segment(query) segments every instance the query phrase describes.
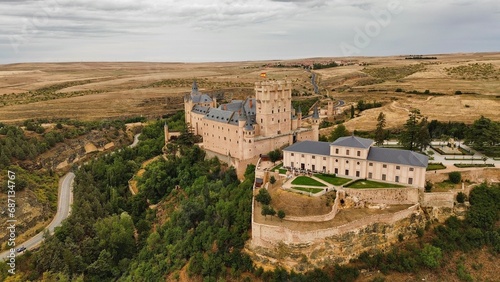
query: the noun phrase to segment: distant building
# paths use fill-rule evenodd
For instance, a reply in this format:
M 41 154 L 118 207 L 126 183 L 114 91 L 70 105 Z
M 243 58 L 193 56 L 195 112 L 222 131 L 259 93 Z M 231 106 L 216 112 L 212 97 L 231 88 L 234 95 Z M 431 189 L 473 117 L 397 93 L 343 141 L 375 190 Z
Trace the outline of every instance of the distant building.
M 327 142 L 309 141 L 298 142 L 288 147 L 283 150 L 283 165 L 289 167 L 296 169 L 328 173 L 333 173 L 339 176 L 344 176 L 352 178 L 363 178 L 382 181 L 399 183 L 405 185 L 421 188 L 425 186 L 425 174 L 428 162 L 428 157 L 422 154 L 407 150 L 373 147 L 374 140 L 352 136 L 339 138 L 332 143 Z
M 296 112 L 292 107 L 291 100 L 292 83 L 288 81 L 265 81 L 255 83 L 255 97 L 239 100 L 235 100 L 218 106 L 215 99 L 199 91 L 196 82 L 193 83 L 192 92 L 184 96 L 185 120 L 192 128 L 194 133 L 203 137 L 203 147 L 208 153 L 212 153 L 225 161 L 227 156 L 230 163 L 236 167 L 248 160 L 254 161 L 262 154 L 266 154 L 272 150 L 304 140 L 318 140 L 319 132 L 319 116 L 317 107 L 311 117 L 303 119 L 300 110 Z

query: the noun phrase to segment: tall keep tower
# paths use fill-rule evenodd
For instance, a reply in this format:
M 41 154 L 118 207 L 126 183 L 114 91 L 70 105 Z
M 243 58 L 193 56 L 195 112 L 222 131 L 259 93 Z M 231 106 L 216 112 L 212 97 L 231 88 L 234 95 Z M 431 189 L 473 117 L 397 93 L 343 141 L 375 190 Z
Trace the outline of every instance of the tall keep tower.
M 291 95 L 292 85 L 291 81 L 282 82 L 284 81 L 264 81 L 255 83 L 255 89 L 257 105 L 256 122 L 260 128 L 260 135 L 266 137 L 289 133 L 291 130 Z

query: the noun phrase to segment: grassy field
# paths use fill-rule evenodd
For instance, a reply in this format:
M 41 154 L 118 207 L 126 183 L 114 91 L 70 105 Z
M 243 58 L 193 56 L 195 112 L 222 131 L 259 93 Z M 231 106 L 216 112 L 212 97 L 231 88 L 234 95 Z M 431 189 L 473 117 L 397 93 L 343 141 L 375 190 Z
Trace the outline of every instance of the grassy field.
M 373 181 L 369 180 L 358 180 L 346 186 L 348 188 L 356 188 L 360 189 L 369 188 L 400 188 L 405 186 L 395 184 L 380 182 Z
M 282 169 L 282 164 L 278 164 L 280 165 L 277 165 L 270 170 L 274 172 L 277 168 L 279 170 L 279 174 L 286 174 L 287 170 L 283 168 Z
M 291 184 L 296 185 L 315 186 L 321 187 L 325 187 L 328 186 L 312 178 L 305 176 L 297 176 L 291 183 Z
M 302 191 L 314 194 L 318 193 L 323 191 L 325 189 L 315 188 L 308 188 L 292 186 L 291 188 L 293 189 Z
M 320 179 L 333 185 L 339 186 L 351 181 L 351 179 L 339 177 L 333 176 L 335 175 L 323 174 L 315 174 L 314 176 Z
M 267 78 L 272 80 L 287 79 L 292 80 L 295 92 L 311 94 L 312 90 L 308 72 L 300 68 L 284 67 L 277 68 L 269 66 L 278 62 L 291 63 L 305 61 L 299 60 L 207 63 L 149 63 L 145 62 L 129 63 L 95 62 L 89 63 L 29 63 L 0 65 L 0 122 L 18 122 L 33 118 L 50 118 L 55 117 L 88 120 L 99 120 L 105 118 L 122 118 L 142 115 L 153 118 L 182 109 L 183 95 L 189 92 L 192 81 L 196 79 L 202 93 L 222 95 L 223 99 L 242 99 L 254 94 L 254 82 L 262 80 L 259 75 L 264 70 L 267 74 Z M 498 92 L 500 88 L 496 78 L 500 67 L 500 53 L 476 53 L 472 54 L 460 54 L 436 55 L 437 60 L 428 61 L 404 60 L 400 56 L 382 57 L 356 57 L 343 59 L 365 64 L 361 66 L 357 64 L 317 70 L 320 90 L 319 97 L 327 95 L 346 102 L 346 109 L 359 100 L 383 102 L 383 107 L 364 111 L 359 116 L 344 123 L 348 130 L 374 130 L 376 123 L 376 118 L 381 111 L 386 115 L 387 128 L 399 127 L 406 121 L 410 108 L 417 108 L 430 120 L 471 122 L 482 115 L 494 120 L 500 120 Z M 316 58 L 309 61 L 331 60 L 336 58 Z M 321 134 L 325 134 L 331 129 L 322 129 Z M 458 90 L 463 94 L 454 95 Z M 304 98 L 294 96 L 294 100 Z

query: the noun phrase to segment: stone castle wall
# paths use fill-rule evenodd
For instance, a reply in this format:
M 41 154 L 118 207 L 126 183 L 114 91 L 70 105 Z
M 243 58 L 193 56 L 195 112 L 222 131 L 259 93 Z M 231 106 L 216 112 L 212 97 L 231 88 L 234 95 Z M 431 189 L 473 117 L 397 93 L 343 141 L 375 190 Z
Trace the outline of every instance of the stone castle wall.
M 422 204 L 423 207 L 450 208 L 454 208 L 454 203 L 455 193 L 451 192 L 434 192 L 432 193 L 423 193 Z
M 402 204 L 414 204 L 419 202 L 419 188 L 397 188 L 375 189 L 365 189 L 343 188 L 347 195 L 351 197 L 355 197 L 362 201 L 370 203 L 385 204 L 391 205 Z
M 401 219 L 408 218 L 419 210 L 419 204 L 415 204 L 407 209 L 391 214 L 374 215 L 350 222 L 346 224 L 332 228 L 307 231 L 300 231 L 294 230 L 281 226 L 275 226 L 252 222 L 252 245 L 256 246 L 269 247 L 275 246 L 281 242 L 289 245 L 298 244 L 310 244 L 315 241 L 334 236 L 339 236 L 348 232 L 357 232 L 361 229 L 367 226 L 375 223 L 386 224 L 393 224 Z

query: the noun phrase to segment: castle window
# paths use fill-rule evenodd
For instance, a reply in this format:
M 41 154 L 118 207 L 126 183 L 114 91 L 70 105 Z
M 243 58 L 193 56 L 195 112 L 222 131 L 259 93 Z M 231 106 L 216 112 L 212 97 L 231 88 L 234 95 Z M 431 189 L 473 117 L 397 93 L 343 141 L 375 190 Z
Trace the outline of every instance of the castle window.
M 360 171 L 356 171 L 356 177 L 360 177 Z
M 304 154 L 301 154 L 301 157 L 304 157 Z
M 350 161 L 346 160 L 346 164 L 350 163 L 348 162 Z
M 326 157 L 323 157 L 323 160 L 326 160 Z
M 399 176 L 395 176 L 395 182 L 399 182 Z
M 370 171 L 368 174 L 368 178 L 370 179 L 373 178 L 373 175 Z
M 346 155 L 349 155 L 350 151 L 348 150 L 346 150 Z
M 414 171 L 414 168 L 409 168 L 409 171 Z
M 312 156 L 312 159 L 315 159 L 315 156 Z
M 357 165 L 360 165 L 360 162 L 357 162 Z
M 338 159 L 335 159 L 335 162 L 338 162 Z
M 400 166 L 396 166 L 396 170 L 400 170 Z
M 335 154 L 339 154 L 339 149 L 337 147 L 335 150 Z
M 373 166 L 373 162 L 372 164 L 370 161 L 369 166 Z
M 385 181 L 386 179 L 386 174 L 382 174 L 382 180 Z
M 226 140 L 226 137 L 224 137 L 224 140 Z
M 291 156 L 294 156 L 294 153 L 291 153 Z
M 387 168 L 387 165 L 385 164 L 383 164 L 383 168 Z
M 413 183 L 413 178 L 408 178 L 408 184 L 412 185 Z
M 361 153 L 360 151 L 357 151 L 357 156 L 359 157 Z

